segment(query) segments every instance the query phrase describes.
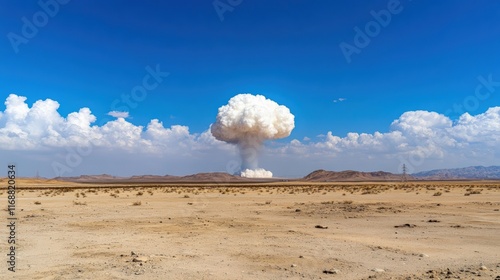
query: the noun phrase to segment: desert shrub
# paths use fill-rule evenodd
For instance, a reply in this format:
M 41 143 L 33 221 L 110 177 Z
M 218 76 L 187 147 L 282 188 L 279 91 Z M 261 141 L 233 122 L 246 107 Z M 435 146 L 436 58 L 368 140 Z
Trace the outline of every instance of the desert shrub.
M 87 205 L 87 203 L 85 202 L 74 201 L 73 204 L 76 205 Z

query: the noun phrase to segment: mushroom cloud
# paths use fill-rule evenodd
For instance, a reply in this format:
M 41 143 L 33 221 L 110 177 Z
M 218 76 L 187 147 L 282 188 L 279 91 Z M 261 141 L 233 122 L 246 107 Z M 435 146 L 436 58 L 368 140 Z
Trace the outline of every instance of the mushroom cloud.
M 238 94 L 230 99 L 228 104 L 219 108 L 215 123 L 211 127 L 211 133 L 217 139 L 237 146 L 239 150 L 242 161 L 241 172 L 239 176 L 257 178 L 272 177 L 272 172 L 266 170 L 258 167 L 258 153 L 264 141 L 282 138 L 289 136 L 294 127 L 294 116 L 286 106 L 280 105 L 262 95 L 242 94 Z

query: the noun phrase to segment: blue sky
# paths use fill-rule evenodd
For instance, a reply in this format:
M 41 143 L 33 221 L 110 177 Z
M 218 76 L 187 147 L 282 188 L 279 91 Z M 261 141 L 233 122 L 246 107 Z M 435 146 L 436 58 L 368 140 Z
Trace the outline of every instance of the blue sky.
M 0 96 L 4 101 L 11 94 L 26 97 L 29 108 L 38 100 L 50 99 L 59 102 L 58 112 L 63 118 L 87 106 L 96 120 L 92 125 L 101 126 L 116 119 L 106 114 L 115 109 L 113 102 L 142 84 L 148 66 L 169 73 L 135 108 L 127 107 L 128 123 L 146 128 L 152 119 L 158 119 L 166 129 L 175 124 L 188 127 L 190 135 L 202 135 L 215 120 L 217 109 L 238 93 L 261 94 L 288 107 L 295 116 L 295 128 L 289 137 L 266 145 L 270 149 L 279 146 L 285 150 L 294 138 L 309 147 L 322 143 L 328 132 L 343 139 L 349 133 L 387 133 L 393 130 L 391 123 L 407 112 L 422 110 L 442 114 L 454 123 L 465 111 L 474 116 L 483 114 L 490 108 L 500 105 L 500 87 L 495 85 L 481 101 L 474 94 L 482 78 L 500 82 L 500 1 L 467 2 L 443 1 L 358 1 L 355 5 L 350 1 L 226 1 L 42 1 L 53 11 L 56 3 L 57 9 L 26 43 L 12 45 L 12 33 L 23 37 L 24 16 L 30 22 L 43 19 L 44 8 L 36 1 L 2 1 L 0 33 L 4 35 L 1 45 Z M 71 167 L 68 175 L 88 173 L 114 173 L 125 176 L 137 173 L 186 174 L 203 171 L 224 171 L 224 165 L 231 157 L 214 148 L 222 158 L 220 166 L 211 164 L 210 157 L 189 154 L 197 160 L 196 164 L 180 153 L 174 157 L 186 159 L 185 167 L 175 170 L 169 169 L 170 163 L 165 159 L 159 159 L 153 170 L 138 170 L 128 164 L 116 169 L 84 166 L 92 156 L 79 166 Z M 284 162 L 264 156 L 261 162 L 280 176 L 303 176 L 315 168 L 336 169 L 355 169 L 355 163 L 343 165 L 336 150 L 332 158 L 313 158 L 304 170 L 285 166 L 291 159 L 304 159 L 304 155 L 287 153 Z M 34 163 L 29 163 L 30 157 L 38 152 L 57 148 L 55 144 L 48 148 L 43 145 L 29 148 L 21 145 L 3 149 L 5 161 L 27 161 L 25 171 L 27 176 L 40 168 L 45 176 L 54 177 L 54 170 L 42 168 L 44 160 L 50 163 L 58 160 L 39 156 Z M 339 46 L 342 42 L 355 46 L 356 26 L 363 31 L 380 11 L 388 11 L 391 4 L 398 8 L 384 27 L 378 23 L 379 30 L 369 43 L 347 59 Z M 500 161 L 495 157 L 483 161 L 468 156 L 449 162 L 443 158 L 416 166 L 415 170 L 476 164 L 494 164 Z M 397 171 L 400 160 L 379 165 L 372 163 L 361 164 L 358 169 Z M 222 5 L 238 4 L 219 15 L 213 4 Z M 7 120 L 4 113 L 5 141 L 21 141 L 23 138 L 9 138 Z M 495 124 L 486 140 L 499 141 Z M 391 151 L 379 157 L 399 157 Z M 303 143 L 305 136 L 315 143 Z M 471 152 L 471 145 L 462 150 Z M 6 111 L 6 106 L 0 106 L 0 111 Z M 492 147 L 482 145 L 485 151 Z M 409 156 L 406 149 L 401 155 Z

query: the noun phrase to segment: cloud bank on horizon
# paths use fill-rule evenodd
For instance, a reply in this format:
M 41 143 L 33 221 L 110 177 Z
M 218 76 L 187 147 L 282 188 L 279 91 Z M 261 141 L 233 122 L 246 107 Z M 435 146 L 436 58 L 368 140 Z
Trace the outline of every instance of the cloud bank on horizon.
M 187 126 L 173 125 L 167 128 L 157 119 L 152 119 L 146 127 L 138 126 L 126 120 L 127 112 L 109 112 L 118 119 L 98 125 L 97 120 L 89 108 L 83 108 L 64 117 L 59 114 L 59 102 L 49 99 L 36 101 L 30 106 L 25 97 L 10 93 L 5 102 L 6 110 L 0 113 L 0 152 L 4 163 L 17 162 L 24 170 L 25 176 L 33 176 L 35 171 L 41 169 L 41 175 L 47 177 L 70 176 L 82 174 L 111 173 L 115 175 L 129 175 L 150 173 L 159 174 L 186 174 L 207 171 L 224 171 L 233 173 L 240 168 L 242 162 L 237 162 L 238 152 L 233 145 L 216 139 L 208 129 L 201 133 L 192 133 Z M 302 141 L 294 139 L 288 142 L 274 142 L 270 145 L 264 146 L 261 160 L 262 165 L 273 170 L 279 176 L 300 177 L 317 168 L 342 170 L 347 169 L 370 170 L 374 168 L 395 172 L 405 163 L 411 172 L 429 169 L 444 163 L 461 166 L 470 165 L 488 165 L 499 164 L 500 153 L 500 107 L 491 107 L 484 112 L 476 115 L 464 113 L 455 121 L 442 114 L 426 111 L 406 111 L 388 126 L 388 132 L 361 133 L 352 132 L 343 137 L 335 136 L 330 130 L 325 135 Z

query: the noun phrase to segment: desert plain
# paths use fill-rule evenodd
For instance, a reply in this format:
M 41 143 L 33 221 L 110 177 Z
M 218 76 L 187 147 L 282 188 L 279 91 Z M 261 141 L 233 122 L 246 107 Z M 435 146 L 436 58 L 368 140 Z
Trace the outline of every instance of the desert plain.
M 7 270 L 7 229 L 2 226 L 0 248 L 2 259 L 0 279 L 491 279 L 500 279 L 500 181 L 330 182 L 210 183 L 155 184 L 149 183 L 91 184 L 25 179 L 18 182 L 16 209 L 17 260 L 15 273 Z M 7 224 L 6 191 L 2 188 L 0 195 L 3 207 L 3 221 Z

